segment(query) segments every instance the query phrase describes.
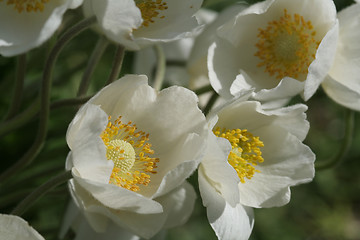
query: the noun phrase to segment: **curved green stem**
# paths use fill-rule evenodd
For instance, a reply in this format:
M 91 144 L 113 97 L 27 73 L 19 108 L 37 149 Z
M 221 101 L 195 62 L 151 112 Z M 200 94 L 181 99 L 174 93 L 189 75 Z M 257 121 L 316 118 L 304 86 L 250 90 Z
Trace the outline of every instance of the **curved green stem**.
M 209 113 L 215 103 L 219 96 L 215 91 L 210 98 L 208 102 L 203 111 L 205 116 Z
M 125 54 L 125 49 L 122 45 L 118 45 L 116 50 L 111 71 L 108 79 L 106 83 L 106 85 L 107 85 L 113 82 L 118 79 L 119 74 L 120 74 Z
M 38 112 L 40 108 L 39 103 L 40 105 L 40 100 L 38 97 L 27 109 L 14 117 L 4 122 L 0 125 L 0 136 L 6 135 L 6 134 L 19 127 L 22 126 L 35 116 Z
M 25 111 L 13 118 L 7 121 L 6 121 L 0 125 L 0 136 L 2 136 L 23 125 L 28 122 L 37 115 L 40 109 L 40 100 L 38 99 L 28 107 Z M 50 108 L 51 109 L 56 109 L 62 107 L 81 105 L 88 101 L 92 96 L 87 96 L 85 97 L 73 98 L 58 100 L 51 103 Z
M 63 47 L 74 37 L 97 21 L 95 17 L 90 17 L 92 18 L 85 19 L 81 21 L 66 32 L 60 38 L 51 51 L 46 62 L 43 74 L 41 89 L 40 94 L 40 113 L 39 126 L 36 138 L 29 150 L 24 154 L 22 158 L 0 175 L 0 182 L 5 180 L 18 171 L 32 162 L 32 161 L 38 154 L 42 148 L 47 134 L 48 121 L 50 109 L 50 98 L 51 86 L 52 74 L 55 63 L 58 56 Z
M 84 96 L 86 93 L 90 84 L 91 75 L 92 76 L 96 66 L 100 60 L 109 42 L 108 41 L 105 37 L 100 37 L 91 55 L 86 68 L 83 75 L 77 94 L 77 96 Z
M 154 89 L 159 90 L 161 90 L 165 76 L 166 66 L 166 60 L 165 55 L 163 49 L 160 44 L 156 44 L 158 45 L 155 45 L 155 49 L 157 57 L 157 64 L 155 76 L 154 81 Z
M 200 95 L 208 92 L 213 91 L 213 89 L 211 85 L 210 84 L 205 86 L 204 86 L 194 90 L 195 94 L 199 96 Z
M 13 96 L 9 110 L 5 118 L 5 120 L 7 120 L 13 117 L 17 112 L 19 110 L 22 99 L 23 90 L 25 77 L 26 69 L 26 54 L 23 54 L 17 57 L 17 67 L 16 78 L 15 83 Z
M 12 215 L 16 215 L 20 216 L 33 204 L 46 193 L 54 188 L 59 185 L 71 179 L 72 177 L 71 171 L 67 171 L 67 172 L 62 173 L 54 177 L 36 189 L 29 195 L 19 203 L 11 213 Z
M 348 151 L 351 145 L 353 137 L 354 123 L 354 111 L 348 109 L 346 110 L 345 121 L 345 134 L 343 139 L 342 144 L 336 156 L 332 159 L 324 163 L 320 162 L 320 163 L 315 165 L 316 170 L 323 170 L 335 167 L 339 165 L 343 162 Z

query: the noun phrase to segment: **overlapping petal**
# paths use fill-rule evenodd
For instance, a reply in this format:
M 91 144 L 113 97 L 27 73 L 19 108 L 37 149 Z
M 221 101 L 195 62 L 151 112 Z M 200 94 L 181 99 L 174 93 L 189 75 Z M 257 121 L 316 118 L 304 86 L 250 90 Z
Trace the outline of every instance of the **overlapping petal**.
M 44 11 L 28 12 L 25 10 L 18 12 L 13 5 L 6 5 L 5 1 L 1 2 L 0 15 L 0 54 L 4 56 L 13 56 L 24 53 L 41 45 L 51 37 L 61 24 L 63 15 L 68 8 L 75 8 L 82 4 L 82 0 L 62 0 L 58 1 L 50 1 L 44 4 Z
M 113 83 L 103 89 L 81 108 L 68 128 L 67 139 L 71 152 L 68 157 L 67 167 L 72 169 L 74 180 L 71 181 L 70 188 L 75 201 L 85 212 L 90 224 L 98 231 L 105 230 L 107 223 L 103 219 L 110 219 L 117 224 L 143 237 L 150 237 L 158 232 L 162 227 L 171 226 L 184 222 L 191 213 L 195 195 L 189 185 L 183 185 L 184 181 L 197 167 L 203 155 L 205 144 L 206 129 L 205 118 L 197 106 L 197 99 L 194 93 L 181 87 L 172 87 L 164 90 L 159 93 L 147 85 L 147 76 L 135 75 L 128 75 Z M 114 163 L 106 158 L 106 148 L 100 135 L 107 125 L 108 115 L 115 119 L 120 116 L 123 122 L 132 121 L 138 129 L 148 134 L 155 157 L 160 160 L 157 164 L 156 173 L 151 175 L 150 182 L 145 186 L 140 186 L 138 191 L 131 191 L 113 184 L 108 184 Z M 173 217 L 174 214 L 179 216 L 180 212 L 184 217 Z M 168 206 L 179 206 L 174 208 Z

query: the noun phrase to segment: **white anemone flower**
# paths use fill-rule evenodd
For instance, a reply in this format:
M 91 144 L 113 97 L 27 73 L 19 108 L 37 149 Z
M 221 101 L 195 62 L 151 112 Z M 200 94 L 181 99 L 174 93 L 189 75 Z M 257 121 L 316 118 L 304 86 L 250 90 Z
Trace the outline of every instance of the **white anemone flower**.
M 189 74 L 188 74 L 185 66 L 189 58 L 196 36 L 194 35 L 193 37 L 185 38 L 170 42 L 166 43 L 158 44 L 163 50 L 167 64 L 166 69 L 165 76 L 165 80 L 168 81 L 169 85 L 176 85 L 185 86 L 185 87 L 189 85 Z M 156 68 L 157 59 L 156 52 L 154 47 L 147 47 L 135 52 L 133 69 L 136 74 L 143 74 L 148 76 L 150 83 L 153 79 L 154 71 Z M 206 25 L 215 20 L 217 12 L 211 10 L 205 9 L 200 9 L 195 15 L 198 22 L 204 27 L 201 29 L 204 29 Z
M 254 89 L 254 98 L 261 101 L 274 100 L 289 98 L 300 93 L 306 101 L 313 95 L 330 70 L 335 54 L 338 35 L 338 21 L 336 17 L 336 9 L 332 0 L 320 0 L 316 1 L 306 0 L 266 0 L 266 1 L 255 4 L 242 11 L 234 18 L 218 29 L 217 33 L 218 37 L 209 49 L 208 58 L 209 78 L 214 89 L 222 96 L 228 99 L 237 96 L 250 89 Z
M 328 96 L 338 103 L 348 108 L 355 110 L 360 111 L 360 44 L 359 46 L 360 38 L 360 4 L 358 3 L 350 6 L 342 10 L 338 13 L 339 25 L 339 39 L 334 63 L 330 71 L 328 76 L 322 84 L 322 86 Z
M 309 126 L 305 113 L 307 107 L 302 104 L 271 110 L 264 110 L 258 101 L 245 101 L 238 99 L 221 107 L 209 115 L 209 124 L 213 132 L 209 139 L 208 151 L 199 167 L 199 186 L 203 203 L 207 210 L 208 219 L 218 238 L 228 240 L 237 239 L 249 239 L 254 223 L 253 208 L 271 207 L 282 206 L 290 201 L 290 187 L 311 181 L 314 176 L 314 163 L 315 157 L 310 148 L 302 143 L 307 134 Z
M 79 110 L 69 127 L 67 134 L 67 142 L 71 150 L 67 160 L 67 169 L 71 169 L 74 179 L 69 182 L 72 195 L 77 204 L 84 212 L 85 216 L 96 232 L 105 232 L 108 224 L 112 222 L 129 231 L 141 237 L 148 238 L 159 232 L 161 228 L 171 227 L 185 222 L 191 213 L 195 199 L 195 195 L 191 186 L 184 182 L 198 166 L 203 156 L 206 143 L 207 127 L 205 117 L 197 106 L 197 96 L 192 92 L 184 88 L 175 86 L 163 90 L 159 93 L 147 84 L 147 77 L 143 75 L 127 75 L 103 89 Z
M 19 217 L 14 215 L 0 214 L 0 239 L 13 240 L 44 240 L 44 238 L 34 229 L 23 219 Z
M 63 15 L 67 9 L 77 8 L 82 2 L 82 0 L 47 0 L 43 1 L 39 0 L 0 0 L 0 54 L 9 57 L 24 53 L 41 45 L 51 37 L 61 24 Z
M 101 1 L 97 0 L 86 0 L 84 3 L 84 12 L 85 16 L 89 16 L 96 15 L 99 24 L 97 28 L 109 39 L 124 46 L 129 50 L 138 50 L 145 45 L 158 42 L 167 42 L 190 36 L 192 31 L 196 31 L 199 26 L 194 14 L 201 8 L 202 0 L 184 0 L 180 1 L 176 0 L 105 0 Z

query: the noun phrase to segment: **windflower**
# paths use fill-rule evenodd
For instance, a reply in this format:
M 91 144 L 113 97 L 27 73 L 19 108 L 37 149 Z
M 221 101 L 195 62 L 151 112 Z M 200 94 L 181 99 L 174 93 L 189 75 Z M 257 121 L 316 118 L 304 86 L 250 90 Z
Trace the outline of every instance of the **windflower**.
M 94 0 L 86 0 L 84 3 L 84 12 L 85 16 L 89 16 L 96 15 L 98 22 L 98 30 L 103 33 L 106 37 L 115 42 L 121 44 L 130 50 L 138 50 L 145 45 L 158 42 L 167 42 L 190 36 L 192 31 L 196 31 L 198 24 L 194 14 L 201 8 L 202 0 L 186 0 L 182 1 L 174 0 L 124 0 L 120 1 L 116 0 L 106 0 L 102 1 Z
M 253 208 L 282 206 L 290 201 L 290 187 L 311 181 L 314 176 L 314 164 L 315 156 L 309 148 L 302 143 L 307 134 L 309 127 L 305 114 L 306 106 L 302 104 L 271 110 L 264 110 L 259 102 L 253 101 L 245 101 L 238 99 L 221 107 L 213 112 L 208 119 L 213 134 L 209 136 L 208 150 L 199 168 L 199 187 L 204 206 L 206 206 L 208 219 L 218 238 L 227 240 L 236 239 L 248 239 L 254 224 Z
M 1 239 L 12 240 L 44 240 L 44 238 L 34 229 L 23 219 L 19 217 L 14 215 L 0 214 L 0 237 Z
M 337 46 L 336 54 L 333 66 L 331 68 L 328 76 L 322 84 L 322 86 L 328 96 L 338 103 L 348 108 L 355 110 L 360 111 L 360 48 L 359 44 L 360 38 L 360 4 L 358 3 L 350 6 L 342 10 L 338 13 L 339 25 L 339 40 Z
M 69 127 L 67 134 L 67 142 L 71 150 L 67 160 L 67 169 L 71 169 L 74 179 L 70 181 L 70 189 L 74 200 L 83 211 L 90 225 L 98 232 L 104 232 L 111 222 L 143 238 L 149 238 L 164 228 L 171 227 L 184 223 L 191 214 L 195 198 L 193 190 L 185 181 L 198 166 L 203 156 L 205 147 L 207 130 L 204 116 L 197 106 L 197 97 L 193 92 L 181 87 L 171 87 L 163 90 L 159 93 L 147 85 L 147 77 L 142 75 L 128 75 L 113 83 L 103 89 L 79 110 Z
M 162 48 L 167 62 L 165 80 L 171 85 L 189 86 L 189 75 L 185 66 L 188 61 L 193 48 L 194 42 L 197 37 L 197 35 L 192 36 L 194 37 L 184 38 L 174 41 L 166 43 L 159 44 Z M 154 69 L 156 69 L 157 58 L 156 53 L 153 47 L 147 47 L 135 52 L 133 69 L 136 74 L 143 74 L 148 76 L 150 81 L 152 80 L 151 76 L 154 75 Z M 199 23 L 203 26 L 202 30 L 206 28 L 206 27 L 210 22 L 214 21 L 217 15 L 217 12 L 211 10 L 205 9 L 200 9 L 195 15 Z
M 336 16 L 336 9 L 332 0 L 311 1 L 307 0 L 267 0 L 248 7 L 217 30 L 218 39 L 209 47 L 208 59 L 209 77 L 214 89 L 223 97 L 229 99 L 251 89 L 254 89 L 254 98 L 261 101 L 288 98 L 300 93 L 306 101 L 313 95 L 329 71 L 334 59 L 338 34 L 338 22 Z
M 66 10 L 78 7 L 82 2 L 82 0 L 47 0 L 43 1 L 37 0 L 0 0 L 0 54 L 8 57 L 24 53 L 41 45 L 51 37 L 61 24 L 62 17 Z

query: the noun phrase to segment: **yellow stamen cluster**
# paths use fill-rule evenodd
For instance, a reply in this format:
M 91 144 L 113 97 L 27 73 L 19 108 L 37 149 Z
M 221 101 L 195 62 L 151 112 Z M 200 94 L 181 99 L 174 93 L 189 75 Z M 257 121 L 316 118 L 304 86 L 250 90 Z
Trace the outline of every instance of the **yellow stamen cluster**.
M 6 4 L 9 5 L 14 5 L 14 9 L 20 13 L 24 11 L 24 10 L 27 12 L 35 12 L 40 11 L 40 12 L 44 11 L 45 5 L 45 4 L 49 2 L 51 0 L 7 0 Z M 0 0 L 1 3 L 4 0 Z
M 154 18 L 158 18 L 162 19 L 166 17 L 162 15 L 160 17 L 160 11 L 166 10 L 168 8 L 167 3 L 162 0 L 140 0 L 136 1 L 136 6 L 140 9 L 143 21 L 142 25 L 146 27 L 150 26 L 148 25 L 155 22 Z
M 313 29 L 311 21 L 304 20 L 303 16 L 295 13 L 292 17 L 284 8 L 284 15 L 278 20 L 270 21 L 265 29 L 259 28 L 259 32 L 257 36 L 259 39 L 255 46 L 259 50 L 254 54 L 262 61 L 256 66 L 261 67 L 265 66 L 265 72 L 269 73 L 272 77 L 275 74 L 277 79 L 281 79 L 286 76 L 292 77 L 302 81 L 306 79 L 298 79 L 300 75 L 307 74 L 308 72 L 308 67 L 315 58 L 315 54 L 320 42 L 315 39 L 316 33 Z
M 264 146 L 263 142 L 258 137 L 254 137 L 251 133 L 246 130 L 236 129 L 227 130 L 226 128 L 221 129 L 218 127 L 213 131 L 216 136 L 221 137 L 226 139 L 231 143 L 232 149 L 228 157 L 228 161 L 231 166 L 235 169 L 242 183 L 245 183 L 245 178 L 251 179 L 256 172 L 261 172 L 254 168 L 256 166 L 264 161 L 260 147 Z
M 132 191 L 136 191 L 140 190 L 139 185 L 147 186 L 150 182 L 150 174 L 156 174 L 155 168 L 157 168 L 156 164 L 160 159 L 149 157 L 155 152 L 151 149 L 151 145 L 149 142 L 149 135 L 142 131 L 137 130 L 136 125 L 131 122 L 125 123 L 121 123 L 121 116 L 112 123 L 110 116 L 106 129 L 102 132 L 101 137 L 107 149 L 106 155 L 107 159 L 114 162 L 114 167 L 110 177 L 109 183 L 125 188 Z

